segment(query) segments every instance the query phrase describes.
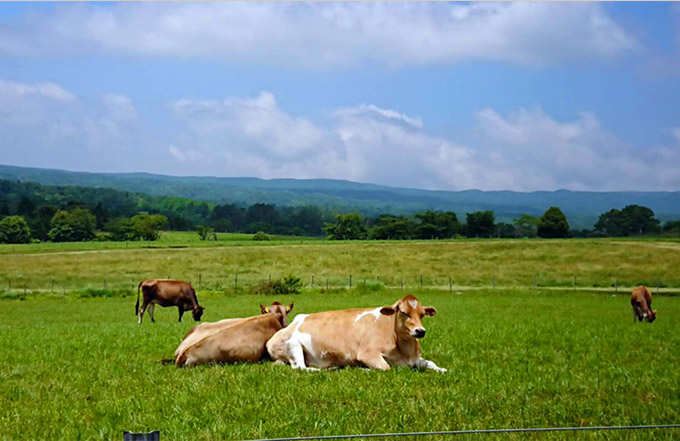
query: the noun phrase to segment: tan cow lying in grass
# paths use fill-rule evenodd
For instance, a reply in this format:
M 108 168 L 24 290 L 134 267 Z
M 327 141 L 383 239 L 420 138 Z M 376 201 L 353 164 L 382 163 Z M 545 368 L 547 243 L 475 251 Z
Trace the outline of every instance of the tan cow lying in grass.
M 266 346 L 271 358 L 276 361 L 288 363 L 295 369 L 324 368 L 335 366 L 364 366 L 372 369 L 389 370 L 391 366 L 405 366 L 430 369 L 442 372 L 446 371 L 432 362 L 421 358 L 421 347 L 418 339 L 424 337 L 426 332 L 421 321 L 424 316 L 433 316 L 437 313 L 434 307 L 423 307 L 415 296 L 409 294 L 391 306 L 380 307 L 369 309 L 355 309 L 323 312 L 312 314 L 299 314 L 289 327 L 277 332 L 268 342 Z
M 204 364 L 213 363 L 256 362 L 263 358 L 266 343 L 276 332 L 286 327 L 287 323 L 287 314 L 293 309 L 293 302 L 287 307 L 275 301 L 271 306 L 267 308 L 261 305 L 261 315 L 243 319 L 228 319 L 215 323 L 198 326 L 189 332 L 175 353 L 175 366 L 180 367 L 186 367 Z
M 644 319 L 650 323 L 654 321 L 656 317 L 656 310 L 651 311 L 652 296 L 651 292 L 644 286 L 640 286 L 633 289 L 631 296 L 631 303 L 634 315 L 634 324 L 636 319 L 641 322 Z

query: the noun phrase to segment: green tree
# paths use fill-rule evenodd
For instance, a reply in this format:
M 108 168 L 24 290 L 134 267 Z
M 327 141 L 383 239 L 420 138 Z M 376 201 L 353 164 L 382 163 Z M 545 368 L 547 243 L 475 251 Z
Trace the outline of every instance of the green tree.
M 425 239 L 436 239 L 451 238 L 460 231 L 460 225 L 455 212 L 448 211 L 444 212 L 434 211 L 429 210 L 415 215 L 416 219 L 420 222 L 416 227 L 416 233 L 418 238 Z
M 115 241 L 120 241 L 133 240 L 132 235 L 132 225 L 130 219 L 119 217 L 107 221 L 103 228 L 111 234 L 111 239 Z
M 51 241 L 60 242 L 87 241 L 95 238 L 96 220 L 95 216 L 88 210 L 82 207 L 75 207 L 71 211 L 59 210 L 53 217 L 51 223 L 52 227 L 48 233 L 48 237 Z
M 537 236 L 537 231 L 538 225 L 540 218 L 526 214 L 521 214 L 519 218 L 513 221 L 514 224 L 519 230 L 521 237 L 527 237 L 532 238 Z
M 387 214 L 381 214 L 373 221 L 373 225 L 368 230 L 368 235 L 371 239 L 382 240 L 402 240 L 411 238 L 413 234 L 414 226 L 413 222 L 402 216 L 395 216 Z
M 168 222 L 167 218 L 165 216 L 156 214 L 152 215 L 145 213 L 141 213 L 130 218 L 130 235 L 132 240 L 142 240 L 153 241 L 159 239 L 161 230 L 167 226 Z
M 339 215 L 335 216 L 335 223 L 325 223 L 324 232 L 330 240 L 354 240 L 365 239 L 367 236 L 367 231 L 359 214 L 354 213 L 352 214 Z
M 517 229 L 514 225 L 506 223 L 501 222 L 496 225 L 497 231 L 497 238 L 514 238 L 518 237 Z
M 493 211 L 489 210 L 485 211 L 480 211 L 466 214 L 466 237 L 481 237 L 486 238 L 493 237 L 495 232 L 495 219 Z
M 613 209 L 600 215 L 597 222 L 594 226 L 596 233 L 606 236 L 615 237 L 634 235 L 639 235 L 651 233 L 656 233 L 660 231 L 660 222 L 654 216 L 654 212 L 650 209 L 646 207 L 637 205 L 628 205 L 621 210 Z
M 563 212 L 557 207 L 552 206 L 541 216 L 538 224 L 537 231 L 538 236 L 544 238 L 561 238 L 568 237 L 569 233 L 569 225 Z
M 25 219 L 20 216 L 19 215 L 4 217 L 0 222 L 0 242 L 5 243 L 26 243 L 30 242 L 31 235 L 29 226 Z

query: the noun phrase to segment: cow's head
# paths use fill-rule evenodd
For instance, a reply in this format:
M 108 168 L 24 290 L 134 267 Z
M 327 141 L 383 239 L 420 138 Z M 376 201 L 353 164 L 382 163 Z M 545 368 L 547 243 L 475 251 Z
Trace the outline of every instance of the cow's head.
M 285 328 L 287 325 L 287 316 L 293 308 L 294 302 L 287 306 L 283 305 L 276 301 L 268 307 L 263 306 L 265 305 L 260 304 L 261 312 L 263 314 L 275 314 L 279 315 L 279 320 L 281 325 Z
M 197 306 L 193 309 L 192 310 L 192 316 L 195 321 L 200 321 L 203 314 L 205 308 L 202 306 Z
M 654 311 L 650 311 L 648 314 L 644 314 L 644 319 L 650 323 L 653 322 L 656 318 L 656 310 L 652 310 Z
M 408 295 L 390 307 L 383 307 L 380 312 L 385 315 L 391 315 L 396 314 L 395 323 L 395 328 L 398 334 L 415 338 L 421 338 L 425 336 L 426 331 L 422 324 L 422 318 L 425 316 L 432 316 L 436 315 L 436 309 L 433 307 L 423 307 L 417 298 L 412 295 Z

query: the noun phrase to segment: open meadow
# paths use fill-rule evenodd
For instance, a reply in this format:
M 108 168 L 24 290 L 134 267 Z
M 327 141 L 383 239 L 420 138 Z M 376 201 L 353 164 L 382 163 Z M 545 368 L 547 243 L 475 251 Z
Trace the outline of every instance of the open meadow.
M 102 249 L 52 249 L 41 243 L 34 249 L 0 250 L 0 284 L 13 279 L 13 291 L 4 290 L 0 321 L 0 439 L 122 439 L 122 430 L 142 431 L 161 430 L 161 440 L 224 440 L 295 436 L 526 427 L 669 424 L 680 422 L 680 299 L 674 295 L 680 285 L 680 244 L 676 242 L 590 240 L 538 241 L 347 242 L 281 241 L 265 244 L 243 241 L 206 247 Z M 196 281 L 200 272 L 203 281 L 197 297 L 206 308 L 204 321 L 255 315 L 261 303 L 296 302 L 291 315 L 325 310 L 392 304 L 408 291 L 439 310 L 437 316 L 424 320 L 423 356 L 449 371 L 444 373 L 398 369 L 380 373 L 356 368 L 305 373 L 265 362 L 252 365 L 213 365 L 181 370 L 158 362 L 171 356 L 182 337 L 194 324 L 189 315 L 178 324 L 176 308 L 156 308 L 157 323 L 136 324 L 132 286 L 143 278 L 171 276 Z M 678 439 L 680 430 L 479 436 L 453 437 L 466 440 Z M 652 302 L 659 315 L 654 323 L 633 324 L 628 286 L 643 282 L 652 286 L 657 279 L 666 287 Z M 291 273 L 302 277 L 307 283 L 301 294 L 272 297 L 248 293 L 250 283 Z M 233 294 L 234 273 L 246 280 L 238 294 Z M 336 283 L 326 292 L 325 277 L 333 276 Z M 347 289 L 346 273 L 354 276 L 353 289 Z M 312 274 L 318 279 L 316 288 L 309 286 Z M 453 277 L 454 285 L 450 291 L 446 277 Z M 24 298 L 22 283 L 31 284 Z M 572 289 L 574 275 L 578 275 L 577 290 Z M 401 278 L 407 278 L 403 292 L 399 286 Z

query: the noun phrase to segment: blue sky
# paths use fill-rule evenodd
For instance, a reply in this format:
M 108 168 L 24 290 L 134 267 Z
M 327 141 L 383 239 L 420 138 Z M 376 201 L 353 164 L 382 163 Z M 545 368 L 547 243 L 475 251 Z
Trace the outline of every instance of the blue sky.
M 680 190 L 680 7 L 674 3 L 428 3 L 378 2 L 356 3 L 0 3 L 0 163 L 88 171 L 141 171 L 178 175 L 253 176 L 264 178 L 334 178 L 396 186 L 450 190 L 477 189 L 490 190 Z

